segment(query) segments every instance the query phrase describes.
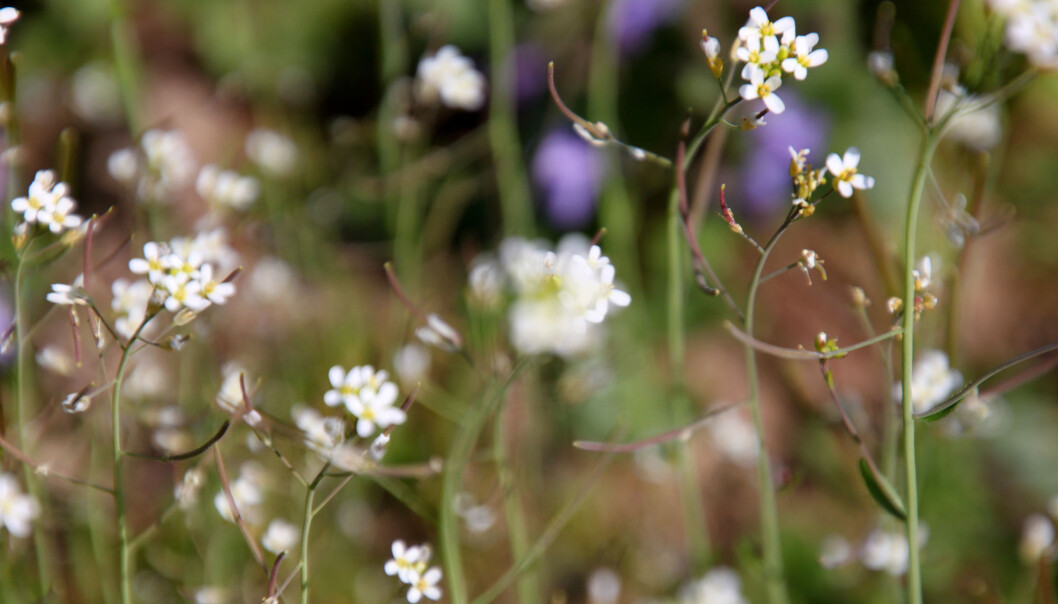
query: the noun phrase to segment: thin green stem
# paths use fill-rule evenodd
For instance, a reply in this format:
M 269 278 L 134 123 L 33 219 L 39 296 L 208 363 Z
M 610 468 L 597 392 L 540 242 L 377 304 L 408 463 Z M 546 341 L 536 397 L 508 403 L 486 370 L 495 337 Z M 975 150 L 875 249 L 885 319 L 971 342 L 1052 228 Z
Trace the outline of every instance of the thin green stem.
M 459 522 L 452 502 L 461 489 L 463 474 L 470 458 L 472 450 L 487 417 L 502 403 L 510 386 L 526 365 L 522 361 L 511 373 L 503 383 L 494 387 L 480 406 L 469 409 L 447 457 L 442 482 L 442 505 L 439 512 L 440 539 L 450 600 L 454 604 L 465 604 L 469 601 L 460 546 Z
M 16 396 L 14 421 L 17 434 L 19 447 L 26 449 L 26 431 L 25 426 L 26 414 L 26 373 L 29 353 L 31 346 L 29 342 L 22 340 L 27 329 L 25 318 L 26 306 L 23 299 L 25 257 L 29 251 L 33 241 L 28 241 L 24 249 L 17 256 L 17 265 L 14 283 L 14 300 L 15 324 L 14 341 L 17 345 L 16 356 Z M 33 532 L 34 546 L 36 552 L 41 593 L 46 594 L 51 588 L 52 582 L 50 546 L 46 529 L 40 528 Z M 23 464 L 23 474 L 28 493 L 42 505 L 46 505 L 36 473 L 29 465 Z
M 112 451 L 113 487 L 119 543 L 119 570 L 120 600 L 122 604 L 131 604 L 130 552 L 123 480 L 123 453 L 121 448 L 120 427 L 120 396 L 128 361 L 133 349 L 132 345 L 140 335 L 148 323 L 156 315 L 150 314 L 145 317 L 123 349 L 113 387 L 111 404 L 112 422 Z
M 765 583 L 770 604 L 785 604 L 788 600 L 784 575 L 779 528 L 777 505 L 761 409 L 755 348 L 747 344 L 745 350 L 749 396 L 748 400 L 760 445 L 758 460 L 758 475 L 761 503 L 760 509 L 763 547 Z M 756 297 L 765 264 L 771 252 L 785 230 L 791 223 L 795 214 L 791 213 L 765 246 L 756 266 L 747 297 L 745 313 L 744 330 L 747 336 L 753 337 Z
M 316 490 L 332 465 L 328 462 L 321 469 L 307 488 L 303 512 L 303 521 L 301 530 L 300 551 L 300 575 L 301 581 L 300 600 L 301 604 L 307 604 L 309 600 L 309 580 L 310 576 L 309 565 L 309 535 L 313 518 L 316 512 L 313 505 Z
M 511 58 L 514 35 L 512 4 L 509 0 L 489 0 L 488 6 L 489 24 L 489 35 L 492 81 L 488 126 L 490 140 L 496 165 L 504 232 L 509 235 L 526 235 L 533 233 L 533 215 L 515 115 L 515 105 L 513 97 L 513 71 L 507 63 Z
M 690 403 L 684 392 L 685 354 L 684 314 L 685 292 L 683 276 L 683 226 L 677 187 L 671 193 L 669 203 L 668 262 L 668 304 L 667 333 L 669 360 L 671 369 L 670 384 L 674 402 L 679 402 L 680 421 L 693 414 Z M 679 465 L 680 491 L 685 531 L 691 556 L 699 570 L 703 570 L 711 552 L 705 520 L 704 502 L 698 481 L 696 468 L 687 441 L 676 444 Z
M 501 406 L 495 414 L 493 434 L 493 453 L 498 472 L 500 487 L 503 496 L 512 558 L 516 564 L 526 557 L 529 547 L 529 542 L 524 507 L 520 498 L 514 487 L 513 471 L 507 449 L 507 441 L 503 423 L 503 410 Z M 520 603 L 527 604 L 534 604 L 542 601 L 539 589 L 539 578 L 531 565 L 519 577 L 516 583 L 516 592 Z
M 122 0 L 111 0 L 110 4 L 111 18 L 111 26 L 110 31 L 113 56 L 128 127 L 134 136 L 139 134 L 142 126 L 139 105 L 138 80 L 139 68 L 133 33 L 127 15 L 127 9 L 123 4 Z
M 916 445 L 912 398 L 912 380 L 914 345 L 914 314 L 915 280 L 913 274 L 916 250 L 915 241 L 919 208 L 931 161 L 939 138 L 933 131 L 927 131 L 923 139 L 909 195 L 904 236 L 904 313 L 902 319 L 902 405 L 907 517 L 906 527 L 909 546 L 909 555 L 906 587 L 907 601 L 911 604 L 922 604 L 921 572 L 919 550 L 919 534 Z

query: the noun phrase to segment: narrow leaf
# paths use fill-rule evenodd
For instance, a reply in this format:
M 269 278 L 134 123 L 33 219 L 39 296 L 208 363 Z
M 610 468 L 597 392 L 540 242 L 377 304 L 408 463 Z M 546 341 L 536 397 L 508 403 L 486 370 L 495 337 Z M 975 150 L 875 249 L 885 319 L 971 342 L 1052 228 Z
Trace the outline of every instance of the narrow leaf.
M 871 467 L 862 458 L 859 462 L 860 471 L 869 492 L 878 504 L 886 511 L 902 521 L 906 520 L 906 508 L 895 490 L 885 477 L 872 471 Z

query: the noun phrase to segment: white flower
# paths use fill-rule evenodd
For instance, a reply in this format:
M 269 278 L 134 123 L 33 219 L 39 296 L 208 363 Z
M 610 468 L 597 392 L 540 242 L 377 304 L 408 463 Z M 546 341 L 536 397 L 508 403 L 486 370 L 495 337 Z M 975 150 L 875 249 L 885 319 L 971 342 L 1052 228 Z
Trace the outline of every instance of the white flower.
M 185 281 L 177 276 L 170 275 L 163 279 L 162 285 L 169 294 L 165 301 L 165 309 L 175 313 L 185 308 L 193 312 L 200 312 L 209 306 L 210 302 L 202 296 L 202 285 L 196 281 Z
M 251 462 L 247 462 L 240 470 L 239 476 L 229 485 L 232 498 L 240 515 L 250 523 L 255 523 L 258 515 L 257 507 L 263 502 L 263 495 L 261 485 L 262 470 Z M 214 504 L 220 516 L 229 522 L 234 522 L 234 515 L 226 493 L 222 489 L 215 495 Z
M 125 148 L 114 151 L 108 158 L 107 163 L 107 169 L 110 176 L 123 185 L 130 186 L 135 182 L 139 172 L 139 158 L 135 150 L 131 148 Z
M 831 153 L 826 160 L 826 166 L 834 177 L 834 184 L 840 195 L 846 198 L 851 197 L 854 188 L 862 190 L 873 188 L 874 184 L 874 178 L 857 173 L 857 167 L 860 160 L 860 151 L 853 146 L 845 152 L 844 157 L 839 157 L 836 153 Z
M 424 379 L 429 371 L 430 363 L 430 354 L 428 348 L 415 344 L 409 344 L 402 347 L 395 352 L 393 360 L 393 367 L 397 376 L 404 385 L 413 384 Z
M 52 284 L 51 288 L 52 292 L 46 295 L 47 301 L 59 305 L 88 305 L 90 298 L 88 294 L 83 287 L 83 275 L 78 275 L 71 284 Z
M 804 80 L 807 75 L 807 69 L 821 65 L 828 60 L 828 52 L 824 49 L 813 50 L 819 39 L 817 33 L 811 33 L 804 36 L 797 36 L 794 42 L 792 56 L 782 61 L 783 70 L 794 75 L 797 80 Z
M 196 190 L 201 197 L 212 205 L 231 208 L 237 211 L 245 211 L 255 202 L 260 192 L 260 186 L 255 178 L 248 176 L 241 176 L 236 172 L 228 170 L 222 170 L 216 165 L 210 164 L 202 167 L 196 180 Z
M 932 278 L 932 262 L 929 256 L 923 256 L 916 265 L 912 272 L 914 283 L 915 292 L 924 292 L 930 286 Z
M 112 284 L 111 288 L 112 294 L 111 307 L 117 315 L 114 324 L 115 330 L 125 338 L 130 338 L 146 317 L 148 307 L 154 288 L 149 281 L 142 279 L 131 283 L 124 279 L 116 279 Z
M 497 306 L 502 300 L 504 281 L 502 267 L 491 255 L 481 255 L 473 261 L 468 277 L 468 282 L 471 300 L 481 305 L 489 308 Z
M 159 285 L 167 273 L 167 268 L 165 265 L 164 260 L 170 253 L 168 246 L 164 243 L 148 242 L 143 247 L 144 258 L 135 258 L 129 261 L 129 270 L 135 274 L 147 275 L 150 282 L 155 285 Z
M 216 405 L 225 413 L 232 416 L 239 417 L 246 412 L 246 406 L 243 396 L 243 383 L 247 390 L 246 395 L 250 394 L 250 378 L 246 369 L 240 364 L 236 362 L 228 362 L 222 368 L 222 384 L 215 398 Z
M 750 64 L 749 83 L 741 86 L 739 90 L 741 97 L 745 100 L 753 100 L 759 98 L 763 101 L 768 110 L 775 114 L 780 114 L 786 109 L 783 101 L 773 92 L 781 86 L 781 77 L 772 75 L 766 79 L 763 71 L 757 66 Z
M 960 89 L 958 94 L 941 88 L 937 97 L 936 114 L 942 116 L 954 111 L 946 126 L 944 135 L 973 150 L 985 152 L 995 146 L 1002 139 L 1001 105 L 992 99 L 968 95 Z
M 760 452 L 760 443 L 753 425 L 744 415 L 733 410 L 717 415 L 708 425 L 708 430 L 718 450 L 735 464 L 745 467 L 750 467 L 755 464 Z
M 21 492 L 17 479 L 11 474 L 0 474 L 0 522 L 13 536 L 21 538 L 26 537 L 30 534 L 32 521 L 40 514 L 40 508 L 36 499 Z
M 830 535 L 823 540 L 820 549 L 819 561 L 821 566 L 828 569 L 839 567 L 847 563 L 853 557 L 852 547 L 846 539 L 837 535 Z
M 709 67 L 715 77 L 720 78 L 723 71 L 723 60 L 720 55 L 721 51 L 721 45 L 718 39 L 714 37 L 708 36 L 707 32 L 703 30 L 701 42 L 701 47 L 703 52 L 706 56 Z
M 391 437 L 385 433 L 380 433 L 375 439 L 370 446 L 368 452 L 371 458 L 376 461 L 381 461 L 387 450 Z
M 213 279 L 213 267 L 209 264 L 204 264 L 199 271 L 198 281 L 200 290 L 200 295 L 207 299 L 210 303 L 221 305 L 225 304 L 235 293 L 235 287 L 233 283 L 229 282 L 219 282 Z
M 784 42 L 795 32 L 795 21 L 791 16 L 784 17 L 775 22 L 770 21 L 766 12 L 761 6 L 751 9 L 748 23 L 739 30 L 739 38 L 745 41 L 756 39 L 764 39 L 771 38 L 778 42 L 778 36 L 782 36 Z
M 21 13 L 16 9 L 12 7 L 5 7 L 0 10 L 0 45 L 6 44 L 6 37 L 9 30 L 9 26 L 15 22 L 19 17 Z
M 68 187 L 65 183 L 56 181 L 55 173 L 50 170 L 43 170 L 37 172 L 33 181 L 28 188 L 28 195 L 24 197 L 18 197 L 12 200 L 11 205 L 13 211 L 23 215 L 23 221 L 27 223 L 35 223 L 39 221 L 42 213 L 49 214 L 47 220 L 52 221 L 57 204 L 62 200 L 66 198 Z M 72 208 L 71 204 L 64 213 L 68 213 Z M 70 199 L 69 204 L 74 203 Z M 62 218 L 58 222 L 63 223 Z
M 300 532 L 299 528 L 295 525 L 282 519 L 274 519 L 269 525 L 261 541 L 264 548 L 268 551 L 274 554 L 292 550 L 294 546 L 298 543 Z
M 384 572 L 390 576 L 397 576 L 403 583 L 411 583 L 413 578 L 417 578 L 419 572 L 418 568 L 420 564 L 425 564 L 429 557 L 429 550 L 421 546 L 407 547 L 403 540 L 397 540 L 392 543 L 391 548 L 393 558 L 386 562 L 384 566 Z
M 165 131 L 153 129 L 144 133 L 141 140 L 141 145 L 146 161 L 146 169 L 139 183 L 138 195 L 143 199 L 158 201 L 163 200 L 170 194 L 188 183 L 193 174 L 196 163 L 190 145 L 179 131 Z
M 180 509 L 186 511 L 192 508 L 198 500 L 198 494 L 204 482 L 204 473 L 200 467 L 193 467 L 186 472 L 181 481 L 174 489 L 174 497 Z
M 943 351 L 932 350 L 920 354 L 913 367 L 911 389 L 914 413 L 924 413 L 943 401 L 957 388 L 963 384 L 963 377 L 960 372 L 950 368 L 947 355 Z M 900 403 L 902 397 L 902 388 L 899 382 L 894 385 L 893 392 L 895 400 Z
M 759 69 L 763 71 L 765 67 L 776 61 L 780 47 L 774 36 L 763 39 L 757 37 L 753 37 L 743 41 L 735 50 L 735 55 L 738 60 L 746 63 L 742 70 L 741 76 L 746 80 L 750 79 L 754 69 Z
M 462 340 L 458 332 L 437 315 L 437 314 L 431 313 L 427 316 L 427 324 L 416 329 L 415 334 L 422 342 L 439 348 L 446 351 L 451 352 L 458 350 L 462 347 Z
M 1055 527 L 1052 521 L 1042 514 L 1033 514 L 1024 521 L 1021 539 L 1019 545 L 1019 552 L 1022 559 L 1026 564 L 1035 564 L 1047 551 L 1053 544 L 1055 540 Z
M 903 575 L 907 570 L 909 554 L 908 542 L 905 535 L 901 533 L 890 533 L 877 529 L 871 532 L 863 544 L 860 551 L 860 558 L 863 565 L 872 570 L 884 571 L 893 576 Z
M 588 579 L 587 584 L 587 590 L 590 604 L 617 604 L 621 593 L 621 576 L 611 568 L 600 567 L 593 570 Z
M 462 55 L 455 46 L 445 45 L 432 56 L 424 57 L 419 63 L 417 75 L 417 85 L 420 95 L 428 101 L 439 97 L 442 103 L 448 107 L 472 111 L 479 109 L 485 102 L 485 80 L 483 75 L 475 69 L 470 59 Z
M 263 171 L 272 177 L 284 177 L 290 175 L 297 166 L 298 158 L 298 147 L 289 137 L 272 130 L 258 128 L 248 134 L 245 143 L 245 150 L 248 158 Z
M 345 423 L 341 418 L 325 417 L 312 408 L 300 406 L 296 406 L 290 411 L 296 426 L 303 432 L 306 445 L 326 459 L 330 459 L 335 449 L 343 443 L 345 435 Z
M 738 574 L 731 568 L 720 566 L 710 570 L 700 579 L 685 588 L 680 600 L 682 604 L 749 604 L 741 592 L 741 583 Z
M 52 233 L 59 234 L 68 229 L 72 229 L 76 228 L 82 224 L 83 220 L 79 215 L 71 213 L 76 208 L 76 204 L 71 197 L 61 197 L 55 204 L 45 207 L 38 211 L 37 216 L 37 221 L 42 225 L 47 226 Z
M 417 577 L 411 584 L 412 585 L 407 594 L 407 599 L 410 604 L 414 604 L 420 601 L 424 597 L 433 600 L 439 600 L 442 594 L 441 590 L 437 585 L 442 578 L 442 570 L 437 567 L 433 567 L 428 570 Z
M 327 374 L 333 389 L 325 392 L 324 403 L 332 407 L 343 404 L 350 413 L 359 420 L 356 427 L 358 435 L 365 438 L 374 434 L 376 427 L 384 429 L 392 425 L 402 424 L 406 419 L 406 412 L 394 406 L 399 394 L 396 385 L 388 381 L 388 374 L 384 371 L 375 372 L 372 366 L 367 365 L 352 368 L 348 373 L 340 366 L 333 366 Z

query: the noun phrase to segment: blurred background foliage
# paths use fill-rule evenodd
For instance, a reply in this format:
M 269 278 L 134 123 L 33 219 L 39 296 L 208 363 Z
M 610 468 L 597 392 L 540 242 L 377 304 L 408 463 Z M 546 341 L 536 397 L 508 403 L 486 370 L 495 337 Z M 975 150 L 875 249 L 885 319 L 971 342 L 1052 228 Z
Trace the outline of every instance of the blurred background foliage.
M 118 247 L 141 219 L 104 168 L 108 154 L 139 136 L 126 127 L 111 48 L 123 22 L 136 50 L 141 127 L 180 128 L 201 160 L 245 170 L 241 139 L 255 125 L 282 131 L 296 141 L 302 156 L 295 176 L 267 181 L 257 207 L 232 225 L 232 238 L 249 269 L 264 257 L 279 257 L 293 272 L 274 299 L 257 300 L 247 287 L 199 327 L 203 337 L 162 361 L 170 388 L 134 404 L 130 447 L 150 448 L 150 411 L 179 403 L 196 442 L 206 439 L 221 421 L 212 403 L 225 361 L 239 360 L 259 382 L 259 408 L 283 419 L 298 401 L 319 406 L 331 364 L 391 366 L 394 352 L 414 338 L 415 319 L 390 295 L 381 266 L 391 258 L 412 298 L 457 326 L 482 359 L 502 350 L 502 317 L 481 315 L 463 295 L 470 260 L 511 233 L 556 239 L 565 232 L 609 231 L 602 241 L 634 303 L 608 324 L 608 345 L 586 359 L 542 359 L 512 389 L 504 417 L 513 453 L 514 484 L 534 537 L 583 482 L 598 454 L 573 449 L 573 440 L 638 439 L 687 424 L 710 408 L 743 399 L 746 389 L 740 349 L 721 326 L 731 316 L 720 300 L 698 294 L 686 269 L 686 359 L 682 379 L 673 379 L 666 341 L 668 171 L 573 139 L 563 169 L 589 175 L 574 219 L 548 204 L 554 191 L 535 166 L 549 136 L 571 132 L 546 91 L 547 61 L 554 61 L 557 86 L 568 106 L 589 119 L 603 119 L 622 140 L 671 158 L 685 117 L 704 118 L 718 93 L 698 45 L 702 27 L 728 45 L 754 3 L 692 0 L 567 0 L 546 11 L 512 1 L 514 51 L 498 60 L 490 55 L 489 3 L 470 0 L 193 0 L 171 1 L 44 0 L 27 4 L 9 45 L 16 50 L 24 177 L 56 164 L 58 133 L 71 127 L 79 141 L 70 181 L 84 213 L 119 208 L 100 249 Z M 920 321 L 921 347 L 945 349 L 967 379 L 1027 350 L 1058 339 L 1058 170 L 1058 78 L 1041 74 L 1000 109 L 1004 139 L 985 152 L 947 140 L 935 160 L 918 247 L 939 260 L 941 308 Z M 796 17 L 799 31 L 817 31 L 831 58 L 805 81 L 783 84 L 788 110 L 753 132 L 729 128 L 720 166 L 702 196 L 714 199 L 721 182 L 732 210 L 758 239 L 770 233 L 787 209 L 786 146 L 811 146 L 813 163 L 853 145 L 862 150 L 861 170 L 878 180 L 864 199 L 890 252 L 898 242 L 919 131 L 866 66 L 870 51 L 891 48 L 900 80 L 921 101 L 947 3 L 788 0 L 773 11 Z M 987 429 L 956 434 L 951 419 L 921 426 L 920 473 L 922 516 L 930 531 L 923 558 L 927 601 L 1026 601 L 1035 592 L 1037 569 L 1018 558 L 1022 522 L 1058 492 L 1054 372 L 997 400 Z M 717 563 L 737 568 L 750 601 L 761 599 L 755 474 L 721 455 L 709 431 L 696 432 L 689 445 L 706 514 L 708 556 L 696 560 L 681 509 L 674 447 L 619 458 L 608 468 L 582 509 L 536 566 L 548 601 L 588 602 L 588 575 L 604 566 L 621 575 L 621 602 L 663 601 Z M 825 537 L 840 535 L 856 548 L 876 526 L 896 530 L 874 505 L 857 474 L 855 447 L 841 428 L 814 366 L 762 357 L 762 388 L 768 439 L 780 484 L 779 506 L 791 592 L 794 602 L 884 602 L 898 600 L 900 579 L 853 563 L 827 570 L 818 561 Z M 829 278 L 808 286 L 796 270 L 765 285 L 759 302 L 760 338 L 784 346 L 810 346 L 820 330 L 848 345 L 866 337 L 850 303 L 849 286 L 864 288 L 874 329 L 887 328 L 887 286 L 877 271 L 851 202 L 833 197 L 791 232 L 775 253 L 775 267 L 795 261 L 807 247 L 824 257 Z M 384 601 L 402 597 L 382 570 L 392 539 L 436 541 L 441 479 L 355 479 L 314 526 L 314 602 Z M 494 82 L 494 64 L 509 70 L 516 107 L 517 145 L 534 207 L 532 223 L 503 225 L 496 157 L 487 134 L 490 112 L 408 107 L 406 93 L 420 57 L 446 44 L 455 44 Z M 195 509 L 170 522 L 137 559 L 136 591 L 145 602 L 185 602 L 201 586 L 225 586 L 231 602 L 258 602 L 261 582 L 236 529 L 220 520 L 205 496 Z M 394 437 L 387 463 L 420 463 L 446 454 L 462 412 L 481 402 L 486 389 L 459 359 L 435 350 L 419 403 Z M 113 564 L 83 533 L 86 523 L 109 523 L 109 503 L 49 482 L 47 533 L 62 543 L 67 601 L 100 602 Z M 80 379 L 38 371 L 38 456 L 83 473 L 102 463 L 97 436 L 108 430 L 103 406 L 76 418 L 50 412 Z M 963 1 L 950 53 L 971 93 L 987 94 L 1025 69 L 1023 58 L 998 52 L 997 24 L 980 0 Z M 466 489 L 500 516 L 486 532 L 464 534 L 471 594 L 484 589 L 511 564 L 498 486 L 484 447 L 467 474 Z M 876 352 L 866 349 L 834 364 L 839 389 L 871 448 L 879 450 L 890 387 Z M 741 302 L 756 255 L 709 209 L 700 232 L 704 251 Z M 269 514 L 298 521 L 301 491 L 270 452 L 252 452 L 238 427 L 222 443 L 230 469 L 253 457 L 269 470 Z M 185 468 L 145 462 L 131 468 L 133 526 L 142 529 L 158 517 Z M 946 237 L 937 196 L 970 195 L 983 182 L 979 219 L 997 228 L 957 249 Z M 187 233 L 203 209 L 190 193 L 155 228 L 159 238 Z M 52 316 L 34 339 L 37 346 L 70 347 L 67 324 Z M 72 278 L 80 263 L 71 261 L 32 278 L 38 288 Z M 412 203 L 415 236 L 397 242 L 398 203 Z M 409 116 L 414 129 L 402 139 L 393 133 L 397 116 Z M 85 68 L 102 74 L 97 90 L 85 92 Z M 212 468 L 206 494 L 218 490 Z M 6 553 L 29 559 L 26 546 Z

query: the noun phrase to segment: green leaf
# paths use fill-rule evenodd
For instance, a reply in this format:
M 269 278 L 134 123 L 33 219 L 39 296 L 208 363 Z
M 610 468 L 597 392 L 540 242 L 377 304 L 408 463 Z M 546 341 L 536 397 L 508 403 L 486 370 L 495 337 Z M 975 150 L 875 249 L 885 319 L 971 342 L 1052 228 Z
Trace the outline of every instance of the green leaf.
M 906 508 L 895 490 L 885 477 L 875 473 L 865 460 L 861 459 L 859 463 L 860 471 L 868 490 L 877 503 L 886 511 L 902 521 L 906 520 Z

